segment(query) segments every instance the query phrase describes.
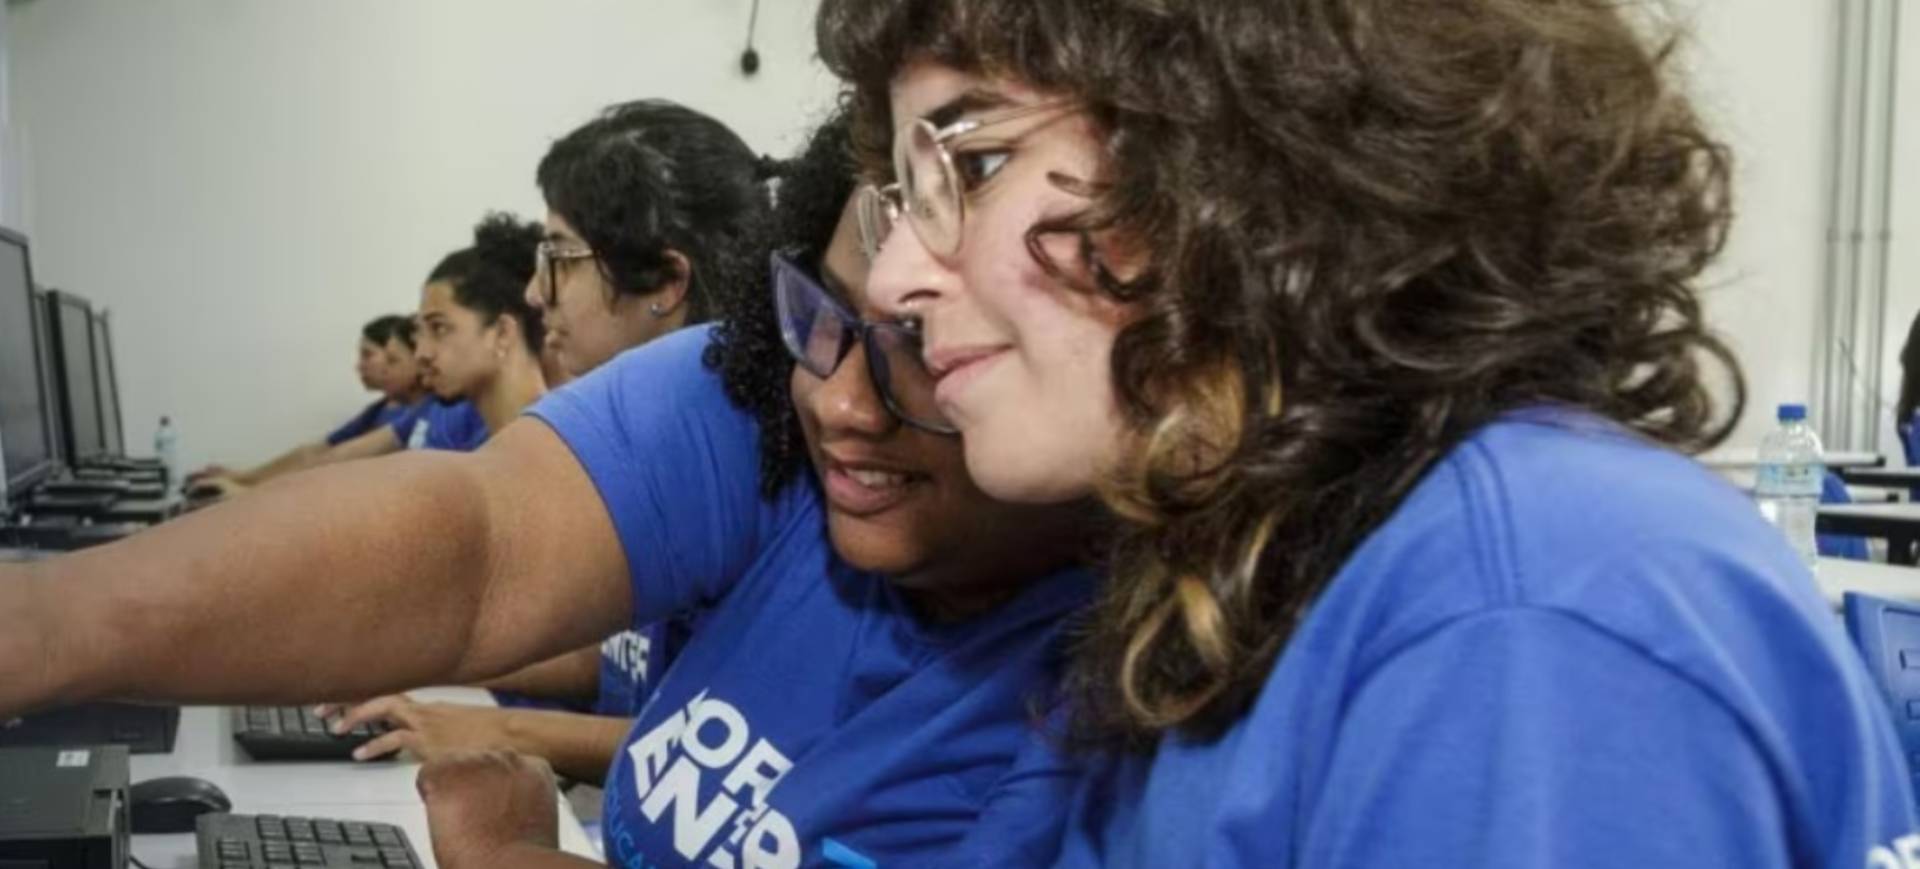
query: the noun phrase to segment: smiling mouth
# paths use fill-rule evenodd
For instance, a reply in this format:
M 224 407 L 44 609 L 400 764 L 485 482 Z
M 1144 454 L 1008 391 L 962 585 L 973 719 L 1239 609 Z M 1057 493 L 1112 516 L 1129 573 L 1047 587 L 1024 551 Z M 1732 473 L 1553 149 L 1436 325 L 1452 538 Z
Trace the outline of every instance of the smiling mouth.
M 888 469 L 844 464 L 823 456 L 821 462 L 822 483 L 829 505 L 834 511 L 858 517 L 871 516 L 893 508 L 912 495 L 918 484 L 926 479 L 923 475 Z

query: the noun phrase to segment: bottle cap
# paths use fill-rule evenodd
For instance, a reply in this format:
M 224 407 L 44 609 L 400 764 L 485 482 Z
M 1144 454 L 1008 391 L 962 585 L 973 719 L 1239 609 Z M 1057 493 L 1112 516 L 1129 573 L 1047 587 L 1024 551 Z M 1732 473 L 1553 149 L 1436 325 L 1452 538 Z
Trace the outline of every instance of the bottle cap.
M 1782 422 L 1806 420 L 1808 410 L 1804 404 L 1792 403 L 1779 404 L 1777 419 Z

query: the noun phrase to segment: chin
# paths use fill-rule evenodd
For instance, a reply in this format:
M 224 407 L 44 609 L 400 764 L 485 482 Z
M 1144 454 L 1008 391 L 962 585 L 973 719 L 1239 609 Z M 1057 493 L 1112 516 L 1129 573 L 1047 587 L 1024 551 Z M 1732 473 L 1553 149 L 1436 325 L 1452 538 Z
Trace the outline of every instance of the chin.
M 829 514 L 829 536 L 835 552 L 842 561 L 859 570 L 895 578 L 916 572 L 926 557 L 914 547 L 900 545 L 897 531 L 877 529 L 860 520 Z
M 968 472 L 979 489 L 996 500 L 1019 504 L 1056 504 L 1076 501 L 1092 494 L 1094 485 L 1083 455 L 1053 455 L 1042 450 L 1037 452 L 1032 440 L 1001 439 L 1005 449 L 996 448 L 995 439 L 986 437 L 965 437 L 963 441 Z

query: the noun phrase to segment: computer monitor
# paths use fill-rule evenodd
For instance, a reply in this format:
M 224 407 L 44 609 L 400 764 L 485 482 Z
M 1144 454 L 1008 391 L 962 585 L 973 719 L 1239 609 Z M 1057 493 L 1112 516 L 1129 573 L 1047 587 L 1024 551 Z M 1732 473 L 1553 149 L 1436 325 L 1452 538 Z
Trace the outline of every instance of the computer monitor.
M 53 357 L 48 295 L 47 289 L 36 286 L 33 292 L 33 315 L 42 390 L 42 414 L 47 424 L 48 438 L 54 457 L 56 471 L 65 458 L 64 450 L 65 438 L 58 407 L 58 388 Z
M 85 300 L 66 292 L 52 289 L 49 293 L 49 311 L 61 400 L 60 404 L 68 461 L 76 466 L 86 464 L 103 456 L 105 445 L 92 346 L 91 307 Z
M 92 343 L 98 392 L 102 416 L 102 430 L 105 450 L 108 456 L 125 456 L 124 432 L 109 318 L 105 308 L 94 312 L 92 319 Z
M 52 473 L 56 455 L 48 427 L 39 348 L 34 323 L 32 284 L 27 239 L 17 233 L 0 228 L 0 451 L 9 497 L 16 497 Z

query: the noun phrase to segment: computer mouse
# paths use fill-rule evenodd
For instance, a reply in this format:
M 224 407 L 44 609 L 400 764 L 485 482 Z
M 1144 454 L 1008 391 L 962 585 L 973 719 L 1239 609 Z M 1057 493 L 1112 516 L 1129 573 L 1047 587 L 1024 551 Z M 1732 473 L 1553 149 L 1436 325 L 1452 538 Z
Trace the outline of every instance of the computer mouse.
M 195 831 L 195 819 L 205 813 L 231 811 L 231 801 L 219 788 L 207 781 L 192 777 L 178 776 L 157 778 L 133 784 L 129 791 L 131 828 L 133 833 L 186 833 Z

